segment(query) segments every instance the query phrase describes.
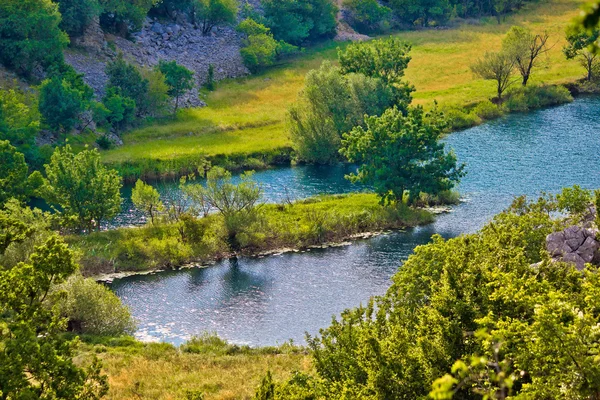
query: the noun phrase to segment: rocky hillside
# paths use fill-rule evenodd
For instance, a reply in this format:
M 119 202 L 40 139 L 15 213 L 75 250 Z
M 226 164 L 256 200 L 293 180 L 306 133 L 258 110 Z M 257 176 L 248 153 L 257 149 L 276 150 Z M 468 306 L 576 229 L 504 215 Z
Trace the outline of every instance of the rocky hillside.
M 74 41 L 72 48 L 66 51 L 66 61 L 79 72 L 84 74 L 86 82 L 101 96 L 108 79 L 104 71 L 107 62 L 121 52 L 126 59 L 141 66 L 152 67 L 158 64 L 160 60 L 175 61 L 195 72 L 198 87 L 205 82 L 210 64 L 214 66 L 216 80 L 247 75 L 249 70 L 244 66 L 240 53 L 241 37 L 232 27 L 216 27 L 210 35 L 204 37 L 200 30 L 181 18 L 177 21 L 163 22 L 147 18 L 142 30 L 134 34 L 130 40 L 103 33 L 98 22 L 91 25 L 81 39 Z M 196 91 L 189 92 L 182 104 L 186 107 L 194 107 L 203 105 Z

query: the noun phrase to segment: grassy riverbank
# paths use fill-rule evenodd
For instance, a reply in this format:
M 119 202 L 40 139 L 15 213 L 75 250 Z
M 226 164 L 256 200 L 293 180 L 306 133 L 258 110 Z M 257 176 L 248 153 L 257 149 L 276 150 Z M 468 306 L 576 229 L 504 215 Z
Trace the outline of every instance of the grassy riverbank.
M 411 227 L 433 222 L 434 216 L 430 211 L 401 205 L 394 207 L 381 206 L 376 195 L 368 193 L 319 197 L 284 205 L 260 205 L 255 216 L 243 221 L 235 236 L 239 247 L 238 253 L 251 255 L 283 249 L 296 249 L 343 241 L 362 233 Z M 83 272 L 88 275 L 94 275 L 130 271 L 138 272 L 178 267 L 190 263 L 206 263 L 231 255 L 232 251 L 228 232 L 221 215 L 213 214 L 205 218 L 193 219 L 178 223 L 164 223 L 137 228 L 123 228 L 81 236 L 74 236 L 67 238 L 73 249 L 78 253 Z
M 242 168 L 246 162 L 252 169 L 260 165 L 289 160 L 291 143 L 285 127 L 286 111 L 303 85 L 305 73 L 317 67 L 325 60 L 336 60 L 338 43 L 329 42 L 308 50 L 302 55 L 263 74 L 221 83 L 217 91 L 205 95 L 208 107 L 184 111 L 174 120 L 136 130 L 124 135 L 125 146 L 103 153 L 104 161 L 118 169 L 128 179 L 144 176 L 154 178 L 186 171 L 202 158 L 214 159 L 216 164 Z M 535 4 L 530 4 L 516 14 L 507 17 L 501 25 L 493 18 L 487 18 L 475 24 L 462 24 L 450 29 L 428 30 L 397 33 L 399 37 L 413 44 L 412 59 L 406 74 L 407 80 L 416 86 L 414 103 L 430 107 L 436 99 L 442 108 L 472 109 L 478 103 L 485 101 L 494 95 L 494 83 L 473 78 L 469 65 L 486 50 L 499 50 L 503 36 L 512 25 L 524 25 L 535 31 L 548 31 L 553 48 L 548 52 L 544 65 L 536 70 L 531 80 L 532 84 L 563 84 L 576 81 L 585 74 L 576 61 L 567 61 L 562 53 L 565 29 L 577 12 L 581 0 L 549 0 Z
M 187 399 L 221 400 L 230 399 L 250 399 L 268 370 L 276 380 L 288 380 L 295 371 L 304 372 L 311 372 L 312 368 L 310 358 L 303 349 L 288 345 L 252 349 L 247 347 L 231 345 L 214 336 L 206 336 L 194 340 L 179 348 L 163 343 L 154 343 L 144 344 L 129 338 L 114 339 L 86 338 L 80 348 L 80 358 L 95 353 L 103 362 L 103 371 L 107 374 L 110 387 L 106 400 L 154 399 L 158 400 Z M 202 393 L 204 397 L 192 397 Z

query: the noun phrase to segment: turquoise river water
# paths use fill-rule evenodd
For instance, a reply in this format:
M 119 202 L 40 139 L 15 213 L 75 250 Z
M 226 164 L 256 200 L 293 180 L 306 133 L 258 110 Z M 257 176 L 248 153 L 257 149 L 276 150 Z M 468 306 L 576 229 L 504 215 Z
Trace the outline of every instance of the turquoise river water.
M 165 272 L 116 280 L 109 286 L 131 309 L 139 324 L 138 337 L 145 340 L 159 340 L 179 344 L 192 336 L 206 331 L 213 332 L 235 343 L 255 345 L 272 345 L 290 340 L 303 343 L 306 332 L 315 334 L 343 310 L 363 304 L 372 296 L 384 294 L 390 284 L 390 279 L 416 246 L 427 243 L 435 233 L 448 238 L 478 230 L 497 213 L 505 209 L 516 195 L 537 196 L 541 191 L 556 192 L 563 187 L 578 184 L 588 189 L 600 188 L 600 98 L 581 98 L 571 104 L 527 114 L 514 114 L 484 125 L 450 135 L 445 141 L 456 153 L 460 161 L 467 163 L 468 174 L 463 180 L 459 189 L 465 201 L 450 213 L 441 216 L 431 225 L 356 242 L 348 246 L 259 258 L 245 258 L 223 261 L 210 268 Z M 256 174 L 256 178 L 264 185 L 267 201 L 306 197 L 322 193 L 341 193 L 358 189 L 342 178 L 352 167 L 338 166 L 332 168 L 300 167 L 270 170 Z M 122 215 L 124 223 L 133 223 L 136 216 L 127 212 Z

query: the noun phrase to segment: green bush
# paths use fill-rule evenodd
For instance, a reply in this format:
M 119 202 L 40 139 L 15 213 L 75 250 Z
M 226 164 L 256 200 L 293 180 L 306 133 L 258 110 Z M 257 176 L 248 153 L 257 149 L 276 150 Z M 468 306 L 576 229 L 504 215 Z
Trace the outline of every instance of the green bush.
M 508 98 L 503 105 L 511 112 L 524 112 L 530 110 L 567 103 L 574 100 L 567 88 L 559 85 L 530 85 L 516 89 L 509 93 Z
M 264 11 L 265 25 L 271 29 L 275 39 L 298 46 L 307 41 L 313 41 L 335 36 L 337 24 L 336 19 L 337 11 L 337 7 L 332 0 L 261 0 L 261 4 Z
M 239 24 L 237 30 L 246 35 L 242 45 L 241 54 L 247 68 L 252 72 L 258 72 L 269 66 L 273 65 L 278 58 L 296 51 L 296 47 L 288 44 L 282 41 L 275 40 L 269 29 L 263 25 L 248 17 Z
M 359 32 L 367 34 L 377 32 L 382 32 L 388 30 L 390 25 L 389 20 L 391 9 L 387 7 L 380 5 L 377 0 L 344 0 L 343 4 L 350 13 L 350 25 Z
M 461 108 L 450 108 L 443 111 L 446 117 L 449 125 L 450 130 L 461 130 L 469 128 L 477 125 L 481 123 L 481 119 L 476 114 L 472 112 L 468 112 Z
M 68 319 L 70 330 L 79 333 L 108 336 L 132 335 L 136 327 L 128 308 L 123 305 L 118 297 L 106 287 L 90 279 L 86 279 L 79 275 L 73 275 L 66 282 L 53 289 L 57 291 L 63 291 L 64 293 L 55 304 L 60 315 Z
M 472 113 L 474 114 L 483 120 L 492 120 L 501 117 L 504 113 L 502 108 L 488 100 L 481 102 L 473 109 Z
M 49 0 L 21 0 L 17 1 L 5 0 L 0 2 L 0 60 L 4 65 L 20 74 L 30 77 L 38 66 L 45 68 L 63 63 L 63 50 L 69 42 L 67 35 L 59 29 L 61 18 L 57 5 Z
M 60 13 L 62 16 L 60 27 L 72 37 L 77 37 L 82 35 L 92 20 L 100 15 L 102 8 L 98 0 L 59 0 L 58 3 Z

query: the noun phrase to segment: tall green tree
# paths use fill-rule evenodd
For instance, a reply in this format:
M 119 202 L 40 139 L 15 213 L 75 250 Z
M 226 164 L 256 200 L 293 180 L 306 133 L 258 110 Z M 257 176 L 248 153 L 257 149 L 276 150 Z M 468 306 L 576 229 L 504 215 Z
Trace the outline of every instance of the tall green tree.
M 591 81 L 598 77 L 594 74 L 600 74 L 600 56 L 597 52 L 593 51 L 593 47 L 600 37 L 600 28 L 595 28 L 588 30 L 580 26 L 570 27 L 566 34 L 567 45 L 562 49 L 567 59 L 577 59 L 586 71 L 586 77 L 587 81 Z
M 550 35 L 546 32 L 539 34 L 532 33 L 529 29 L 513 25 L 503 40 L 503 50 L 513 58 L 516 67 L 522 77 L 522 85 L 526 86 L 532 73 L 532 70 L 540 63 L 540 57 L 547 53 L 550 49 L 547 44 Z
M 161 0 L 99 0 L 103 12 L 101 16 L 101 22 L 104 27 L 117 33 L 124 35 L 128 34 L 130 25 L 135 31 L 141 28 L 146 17 L 151 8 L 158 4 Z
M 486 80 L 491 80 L 495 82 L 498 103 L 501 103 L 503 99 L 502 97 L 504 93 L 514 82 L 513 78 L 514 69 L 516 61 L 510 54 L 503 52 L 486 52 L 483 58 L 476 61 L 471 67 L 472 72 L 477 76 Z
M 21 1 L 0 1 L 0 62 L 6 66 L 29 78 L 37 67 L 47 68 L 53 65 L 61 64 L 63 60 L 63 50 L 69 42 L 68 36 L 58 28 L 62 17 L 58 11 L 58 6 L 50 0 L 25 0 Z
M 367 34 L 386 30 L 389 26 L 389 18 L 391 13 L 391 9 L 385 6 L 379 4 L 378 0 L 344 0 L 343 5 L 350 13 L 350 25 L 359 32 Z
M 381 79 L 368 77 L 361 74 L 355 74 L 343 75 L 339 68 L 333 66 L 328 62 L 324 62 L 320 69 L 310 71 L 306 76 L 304 88 L 300 94 L 297 102 L 289 108 L 289 127 L 297 157 L 304 162 L 326 164 L 339 160 L 339 150 L 342 134 L 351 130 L 354 126 L 363 125 L 365 115 L 379 115 L 396 102 L 396 94 L 392 87 L 384 83 Z M 407 103 L 401 103 L 400 107 L 405 111 Z
M 88 100 L 84 98 L 82 92 L 73 86 L 65 79 L 58 75 L 56 75 L 50 79 L 45 80 L 40 87 L 39 104 L 39 108 L 43 122 L 56 132 L 61 132 L 68 134 L 73 128 L 79 119 L 80 114 L 89 106 Z
M 351 162 L 360 163 L 358 172 L 349 176 L 352 181 L 372 185 L 383 203 L 401 203 L 408 194 L 408 204 L 414 203 L 421 193 L 435 195 L 453 188 L 464 174 L 464 165 L 459 165 L 454 154 L 445 151 L 445 145 L 439 141 L 444 125 L 435 120 L 429 122 L 421 108 L 411 108 L 406 116 L 395 107 L 387 110 L 381 117 L 367 117 L 365 128 L 359 126 L 343 136 L 341 153 Z
M 148 109 L 148 103 L 149 81 L 142 76 L 142 74 L 138 68 L 124 60 L 121 53 L 115 60 L 107 64 L 106 69 L 106 73 L 109 79 L 107 85 L 107 89 L 113 88 L 118 89 L 120 95 L 133 99 L 135 102 L 136 111 L 138 115 L 144 115 Z
M 408 0 L 389 0 L 390 7 L 402 21 L 407 23 L 425 27 L 434 24 L 440 25 L 447 21 L 450 16 L 452 9 L 449 0 L 418 0 L 414 1 Z
M 21 263 L 10 269 L 0 268 L 0 349 L 0 396 L 4 399 L 84 399 L 93 400 L 102 398 L 108 391 L 107 378 L 101 374 L 101 366 L 97 360 L 92 363 L 89 368 L 82 368 L 73 361 L 76 343 L 65 338 L 66 321 L 55 314 L 48 304 L 52 296 L 50 292 L 53 286 L 61 283 L 77 269 L 72 253 L 58 237 L 53 236 L 35 250 L 28 263 Z M 0 226 L 0 237 L 4 232 L 7 226 Z
M 402 102 L 410 102 L 410 93 L 415 89 L 403 80 L 406 68 L 411 60 L 410 54 L 411 46 L 397 38 L 391 37 L 386 39 L 381 39 L 368 42 L 350 44 L 346 49 L 338 51 L 338 56 L 342 73 L 346 74 L 351 73 L 359 73 L 368 77 L 381 79 L 383 82 L 392 87 L 397 91 L 397 103 Z
M 271 29 L 275 39 L 298 46 L 307 41 L 313 41 L 335 36 L 337 24 L 336 17 L 338 9 L 332 0 L 261 0 L 261 6 L 264 12 L 265 25 Z
M 50 204 L 56 207 L 67 226 L 71 225 L 80 230 L 89 232 L 100 229 L 103 222 L 113 217 L 120 211 L 121 201 L 120 190 L 122 186 L 121 178 L 115 170 L 110 170 L 102 164 L 99 153 L 96 149 L 83 151 L 76 154 L 68 144 L 64 147 L 57 148 L 52 156 L 50 163 L 45 166 L 46 178 L 43 190 L 43 197 Z
M 202 32 L 204 35 L 208 35 L 215 26 L 225 24 L 233 24 L 236 20 L 239 5 L 237 0 L 192 0 L 192 15 L 195 22 L 201 26 Z
M 60 28 L 66 32 L 72 37 L 78 37 L 82 35 L 90 23 L 101 14 L 102 8 L 98 0 L 58 0 L 59 11 L 62 17 L 60 25 Z
M 189 91 L 194 88 L 194 73 L 188 69 L 174 61 L 169 62 L 162 60 L 159 62 L 158 69 L 165 75 L 165 81 L 169 89 L 168 93 L 171 97 L 175 98 L 174 111 L 176 113 L 179 107 L 179 101 L 180 97 Z

